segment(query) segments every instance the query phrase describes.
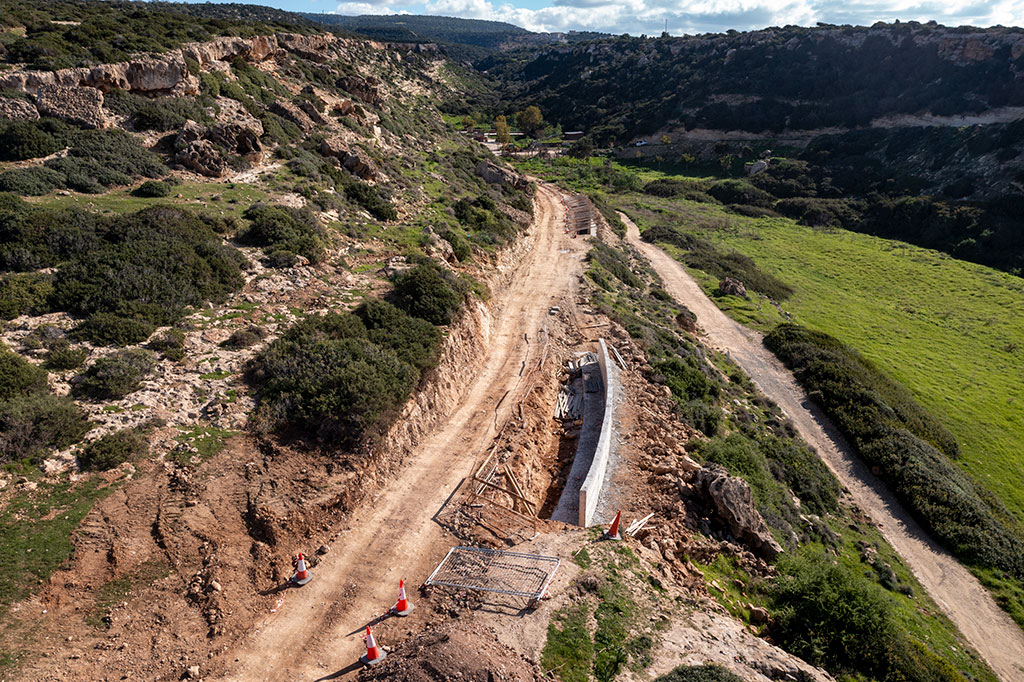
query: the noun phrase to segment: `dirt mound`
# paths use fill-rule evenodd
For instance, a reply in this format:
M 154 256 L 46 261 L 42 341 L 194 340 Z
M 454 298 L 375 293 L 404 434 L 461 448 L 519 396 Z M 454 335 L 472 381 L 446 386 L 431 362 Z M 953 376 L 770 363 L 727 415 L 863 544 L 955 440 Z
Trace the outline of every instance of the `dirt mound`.
M 496 640 L 492 635 L 463 631 L 449 626 L 424 632 L 400 645 L 379 665 L 366 669 L 359 678 L 363 680 L 387 680 L 391 682 L 425 682 L 442 679 L 457 679 L 463 682 L 492 682 L 496 680 L 541 680 L 540 670 L 516 652 Z

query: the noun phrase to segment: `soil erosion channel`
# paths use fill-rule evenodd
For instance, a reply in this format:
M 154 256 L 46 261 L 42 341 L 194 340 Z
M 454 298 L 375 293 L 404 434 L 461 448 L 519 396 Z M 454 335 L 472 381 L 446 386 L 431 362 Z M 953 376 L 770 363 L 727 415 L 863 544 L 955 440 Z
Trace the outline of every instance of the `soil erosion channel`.
M 991 596 L 971 573 L 934 542 L 856 455 L 797 383 L 791 373 L 762 345 L 762 336 L 727 317 L 706 295 L 684 267 L 656 246 L 642 241 L 637 227 L 626 215 L 619 213 L 628 228 L 627 240 L 644 254 L 664 281 L 665 290 L 696 314 L 700 326 L 713 346 L 728 351 L 766 396 L 776 402 L 794 423 L 802 437 L 814 448 L 850 492 L 854 501 L 878 524 L 883 534 L 946 614 L 1004 682 L 1015 682 L 1024 679 L 1024 634 L 995 603 Z
M 495 409 L 507 391 L 515 389 L 523 365 L 539 347 L 532 341 L 548 323 L 550 308 L 575 287 L 587 245 L 586 240 L 569 240 L 561 228 L 564 220 L 557 188 L 540 184 L 529 252 L 524 257 L 506 290 L 490 303 L 493 321 L 486 344 L 486 354 L 478 366 L 475 379 L 445 425 L 421 443 L 395 479 L 353 513 L 348 527 L 314 571 L 314 581 L 300 589 L 287 590 L 281 607 L 258 624 L 249 637 L 222 657 L 228 672 L 219 679 L 246 680 L 341 679 L 359 669 L 352 666 L 366 650 L 357 631 L 395 602 L 399 578 L 408 579 L 411 589 L 422 582 L 451 545 L 432 517 L 463 479 L 495 436 Z

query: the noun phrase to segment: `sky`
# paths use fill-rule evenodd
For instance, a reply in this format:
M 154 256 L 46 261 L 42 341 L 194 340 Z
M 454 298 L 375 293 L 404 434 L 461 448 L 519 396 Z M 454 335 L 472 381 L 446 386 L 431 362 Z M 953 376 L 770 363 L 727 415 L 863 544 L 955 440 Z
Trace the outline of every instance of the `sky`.
M 808 26 L 817 23 L 870 25 L 878 21 L 935 21 L 948 26 L 1024 26 L 1024 0 L 353 0 L 342 2 L 335 0 L 236 0 L 267 5 L 293 11 L 336 13 L 348 15 L 371 14 L 424 14 L 504 21 L 535 31 L 591 30 L 616 34 L 657 35 L 666 29 L 673 35 L 726 31 L 730 29 L 741 31 L 791 24 Z

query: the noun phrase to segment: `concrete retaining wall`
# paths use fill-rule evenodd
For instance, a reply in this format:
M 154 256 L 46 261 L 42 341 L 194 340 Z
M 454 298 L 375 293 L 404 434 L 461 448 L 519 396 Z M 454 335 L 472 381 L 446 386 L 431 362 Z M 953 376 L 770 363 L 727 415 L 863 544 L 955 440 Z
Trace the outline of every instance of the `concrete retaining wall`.
M 604 412 L 598 441 L 589 472 L 580 489 L 579 496 L 579 526 L 588 527 L 592 524 L 604 480 L 610 454 L 612 435 L 612 425 L 614 417 L 613 395 L 614 387 L 609 375 L 611 362 L 607 346 L 603 339 L 599 339 L 598 361 L 604 386 Z

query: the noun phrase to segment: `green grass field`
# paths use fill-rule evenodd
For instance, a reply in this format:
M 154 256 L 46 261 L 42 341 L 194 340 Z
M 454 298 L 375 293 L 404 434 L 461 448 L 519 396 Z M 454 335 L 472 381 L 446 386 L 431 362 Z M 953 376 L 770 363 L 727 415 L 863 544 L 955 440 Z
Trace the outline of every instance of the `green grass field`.
M 795 295 L 780 305 L 799 324 L 822 330 L 852 345 L 911 390 L 918 400 L 954 432 L 964 452 L 960 463 L 1004 503 L 1018 524 L 1024 523 L 1024 412 L 1024 279 L 918 247 L 842 230 L 820 231 L 783 219 L 750 218 L 729 214 L 722 207 L 632 196 L 624 206 L 643 226 L 668 220 L 745 254 L 795 288 Z M 751 295 L 751 300 L 719 298 L 720 305 L 737 320 L 766 331 L 785 318 L 768 300 Z M 717 282 L 705 276 L 700 279 L 710 294 L 717 288 Z

